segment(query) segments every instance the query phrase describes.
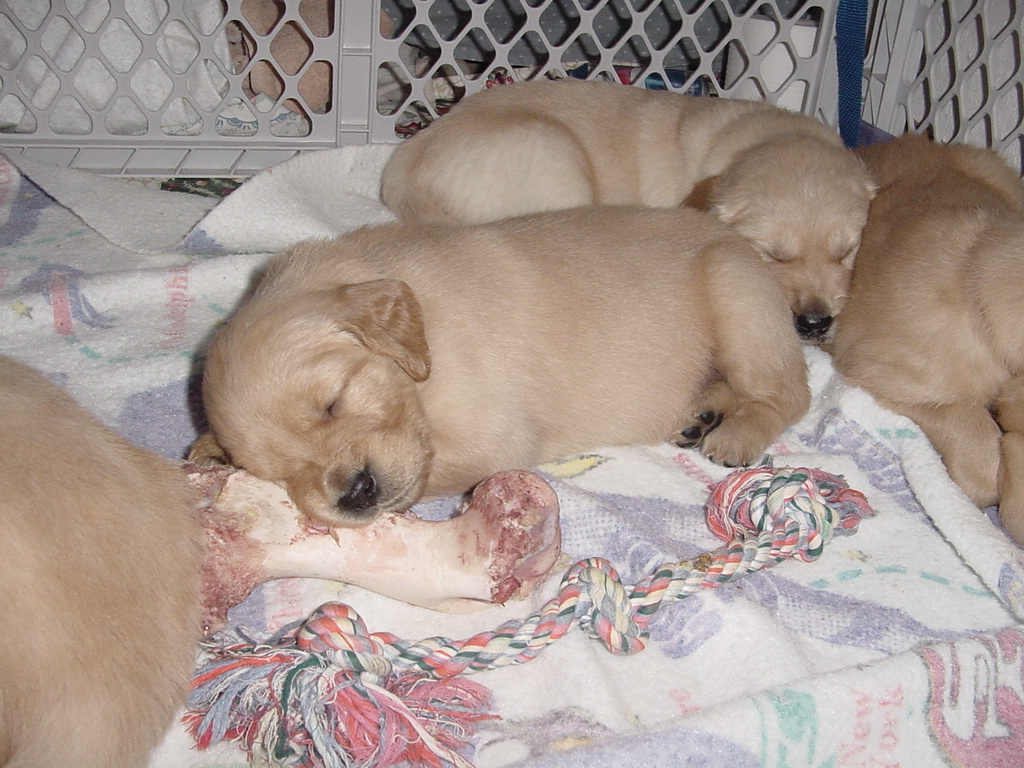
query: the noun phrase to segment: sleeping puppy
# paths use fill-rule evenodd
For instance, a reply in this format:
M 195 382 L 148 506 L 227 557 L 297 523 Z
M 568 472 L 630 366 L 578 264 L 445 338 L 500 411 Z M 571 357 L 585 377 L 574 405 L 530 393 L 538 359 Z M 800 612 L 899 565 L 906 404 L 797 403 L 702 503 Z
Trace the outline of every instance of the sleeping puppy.
M 40 374 L 8 358 L 0 357 L 0 434 L 4 435 L 0 464 L 0 524 L 4 532 L 4 550 L 0 558 L 0 765 L 10 768 L 140 768 L 163 737 L 186 697 L 199 637 L 199 537 L 183 476 L 168 462 L 135 447 L 110 432 Z
M 994 151 L 932 143 L 924 137 L 908 135 L 860 152 L 881 186 L 872 204 L 852 282 L 851 293 L 837 327 L 832 348 L 836 367 L 848 380 L 869 390 L 880 402 L 915 421 L 939 451 L 950 474 L 976 504 L 983 507 L 999 502 L 1001 522 L 1018 542 L 1024 543 L 1024 334 L 1020 298 L 1024 290 L 1024 187 L 1016 173 Z
M 689 96 L 600 82 L 536 80 L 484 91 L 467 98 L 428 128 L 397 147 L 382 177 L 382 199 L 400 218 L 424 222 L 478 223 L 521 214 L 596 204 L 629 204 L 673 208 L 685 203 L 712 212 L 750 241 L 777 272 L 802 339 L 818 342 L 824 340 L 847 292 L 849 277 L 874 186 L 859 160 L 844 148 L 837 133 L 816 119 L 760 102 Z
M 655 443 L 674 435 L 728 466 L 748 464 L 760 458 L 772 439 L 804 414 L 810 399 L 801 347 L 771 269 L 744 240 L 708 215 L 693 211 L 593 207 L 511 219 L 476 227 L 403 224 L 361 230 L 336 240 L 301 243 L 273 260 L 257 289 L 214 338 L 205 363 L 203 396 L 211 433 L 193 448 L 195 461 L 221 458 L 286 487 L 299 509 L 329 525 L 359 524 L 381 511 L 405 510 L 422 496 L 459 494 L 498 470 L 529 467 L 580 451 L 614 445 Z

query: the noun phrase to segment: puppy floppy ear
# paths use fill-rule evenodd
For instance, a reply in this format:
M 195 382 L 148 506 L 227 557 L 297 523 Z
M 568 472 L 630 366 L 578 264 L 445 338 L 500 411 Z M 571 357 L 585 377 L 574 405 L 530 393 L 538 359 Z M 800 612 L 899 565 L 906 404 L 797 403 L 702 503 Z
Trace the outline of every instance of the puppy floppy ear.
M 338 288 L 334 296 L 336 303 L 332 316 L 342 329 L 351 333 L 371 351 L 392 358 L 416 382 L 427 380 L 430 370 L 429 349 L 425 334 L 421 307 L 409 286 L 403 281 L 392 279 L 381 279 L 368 282 L 348 285 Z
M 709 212 L 712 208 L 715 189 L 719 176 L 711 176 L 700 181 L 696 184 L 683 201 L 682 206 L 693 208 L 700 211 Z

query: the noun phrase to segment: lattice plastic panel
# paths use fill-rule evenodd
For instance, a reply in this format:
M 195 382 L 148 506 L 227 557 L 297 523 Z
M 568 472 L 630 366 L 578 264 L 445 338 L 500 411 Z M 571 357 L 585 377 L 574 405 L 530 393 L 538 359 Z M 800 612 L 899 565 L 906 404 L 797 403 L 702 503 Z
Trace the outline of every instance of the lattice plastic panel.
M 1024 174 L 1024 7 L 1019 0 L 889 0 L 877 17 L 871 46 L 866 94 L 865 119 L 890 133 L 928 132 L 942 142 L 958 141 L 997 149 Z
M 366 141 L 371 15 L 370 2 L 348 3 L 354 11 L 343 19 L 334 0 L 277 1 L 273 0 L 1 0 L 0 5 L 0 146 L 7 151 L 23 151 L 58 163 L 116 173 L 249 173 L 293 155 L 297 148 L 334 146 L 342 142 L 345 120 L 354 126 L 357 141 Z M 363 30 L 363 43 L 345 50 L 341 24 Z M 348 106 L 356 105 L 355 116 L 340 107 L 338 96 L 349 95 Z
M 771 100 L 830 120 L 833 110 L 821 98 L 834 20 L 834 0 L 349 0 L 0 0 L 0 148 L 65 165 L 123 174 L 246 175 L 304 150 L 371 141 L 395 141 L 434 118 L 456 99 L 494 80 L 548 76 L 614 79 L 644 87 Z
M 301 151 L 365 141 L 393 141 L 427 123 L 460 96 L 483 87 L 490 80 L 542 76 L 608 78 L 652 88 L 767 99 L 830 119 L 830 109 L 819 104 L 834 19 L 835 0 L 376 0 L 81 0 L 0 0 L 0 146 L 63 164 L 115 173 L 247 174 Z
M 376 47 L 378 101 L 373 134 L 377 140 L 416 131 L 464 95 L 495 81 L 551 77 L 602 78 L 646 87 L 692 93 L 767 99 L 793 109 L 832 118 L 833 107 L 819 104 L 834 23 L 836 0 L 569 0 L 383 0 L 383 38 Z
M 652 88 L 768 99 L 830 120 L 832 108 L 819 104 L 834 21 L 833 0 L 374 0 L 0 0 L 0 148 L 71 166 L 125 174 L 244 175 L 280 161 L 299 151 L 369 141 L 394 141 L 431 120 L 455 100 L 495 79 L 543 76 L 608 78 Z
M 495 80 L 566 76 L 613 79 L 643 87 L 769 100 L 835 123 L 834 22 L 837 0 L 0 0 L 0 149 L 69 166 L 136 175 L 247 175 L 305 150 L 355 143 L 393 141 L 423 126 L 459 98 Z M 962 140 L 997 148 L 1024 169 L 1024 87 L 1021 0 L 878 0 L 867 77 L 866 119 L 891 133 L 931 130 L 940 140 Z

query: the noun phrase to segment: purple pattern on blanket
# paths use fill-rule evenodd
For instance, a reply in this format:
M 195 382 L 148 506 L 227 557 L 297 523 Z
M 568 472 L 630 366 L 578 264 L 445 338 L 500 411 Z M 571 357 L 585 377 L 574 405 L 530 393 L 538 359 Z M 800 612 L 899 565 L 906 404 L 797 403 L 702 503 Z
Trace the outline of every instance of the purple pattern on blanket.
M 838 409 L 832 409 L 823 416 L 814 432 L 800 435 L 800 440 L 807 447 L 824 454 L 850 457 L 863 472 L 867 474 L 875 488 L 891 496 L 905 511 L 923 515 L 922 507 L 908 484 L 903 471 L 900 455 L 887 446 L 857 423 L 850 420 Z
M 1018 616 L 1024 615 L 1024 575 L 1014 563 L 1006 562 L 1000 568 L 998 583 L 999 594 L 1004 601 Z
M 618 768 L 643 764 L 644 768 L 753 768 L 763 765 L 758 756 L 727 738 L 710 733 L 680 729 L 655 731 L 645 734 L 596 738 L 591 745 L 585 745 L 566 751 L 556 746 L 563 738 L 550 738 L 558 733 L 551 728 L 543 728 L 538 721 L 529 721 L 529 729 L 520 727 L 512 729 L 520 738 L 520 746 L 526 741 L 530 746 L 530 756 L 546 768 Z M 555 749 L 541 750 L 541 744 L 550 745 Z M 506 751 L 510 750 L 510 744 L 500 744 Z M 642 755 L 642 763 L 637 762 L 637 755 Z M 531 760 L 525 765 L 534 765 Z
M 722 598 L 727 602 L 741 595 L 760 604 L 801 636 L 810 637 L 836 645 L 870 649 L 889 654 L 899 653 L 910 649 L 919 643 L 955 639 L 956 633 L 936 631 L 913 618 L 906 611 L 806 586 L 774 572 L 764 572 L 755 579 L 741 580 L 720 590 Z
M 54 204 L 54 200 L 28 179 L 21 176 L 6 159 L 0 156 L 0 208 L 8 204 L 8 195 L 12 196 L 6 221 L 0 221 L 0 248 L 21 242 L 36 229 L 40 211 Z
M 720 613 L 711 607 L 703 595 L 693 595 L 675 605 L 662 610 L 653 619 L 650 626 L 650 636 L 657 644 L 662 653 L 673 659 L 680 659 L 692 654 L 711 640 L 722 630 L 723 622 Z
M 547 478 L 562 498 L 571 493 L 576 497 L 571 509 L 563 508 L 563 550 L 577 557 L 601 556 L 610 560 L 628 584 L 649 574 L 650 569 L 664 563 L 694 556 L 715 545 L 714 540 L 705 538 L 701 544 L 694 537 L 695 531 L 707 537 L 702 507 L 676 503 L 662 498 L 591 492 L 584 495 L 579 488 Z M 595 526 L 595 521 L 617 521 L 613 526 Z
M 137 392 L 129 396 L 123 401 L 118 421 L 118 429 L 128 440 L 142 447 L 174 460 L 179 460 L 185 457 L 190 446 L 198 435 L 192 416 L 197 412 L 198 386 L 198 376 L 187 380 L 181 380 Z
M 184 252 L 193 254 L 214 255 L 219 255 L 224 253 L 224 247 L 219 243 L 202 228 L 198 226 L 189 232 L 179 245 L 178 248 Z

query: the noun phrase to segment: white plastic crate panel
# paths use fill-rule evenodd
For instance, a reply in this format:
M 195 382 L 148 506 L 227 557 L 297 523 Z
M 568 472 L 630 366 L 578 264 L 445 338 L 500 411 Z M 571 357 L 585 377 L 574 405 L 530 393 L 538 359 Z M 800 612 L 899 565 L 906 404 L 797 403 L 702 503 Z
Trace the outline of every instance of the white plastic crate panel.
M 419 128 L 456 100 L 494 80 L 568 76 L 606 79 L 651 88 L 746 98 L 763 98 L 831 121 L 834 116 L 834 97 L 822 105 L 820 95 L 835 83 L 825 77 L 837 0 L 512 0 L 383 0 L 384 35 L 376 47 L 378 106 L 371 131 L 375 140 L 390 140 L 397 126 L 399 134 Z
M 434 117 L 457 97 L 484 87 L 488 79 L 567 75 L 615 79 L 641 86 L 771 100 L 833 121 L 834 85 L 826 72 L 837 0 L 286 0 L 0 0 L 0 148 L 69 166 L 133 175 L 247 175 L 301 151 L 354 143 L 393 141 Z
M 927 132 L 942 142 L 956 141 L 997 149 L 1024 174 L 1024 4 L 1019 0 L 888 0 L 877 14 L 869 54 L 866 87 L 865 119 L 890 133 Z
M 66 165 L 113 173 L 205 175 L 247 174 L 287 158 L 299 150 L 366 142 L 370 103 L 372 8 L 370 2 L 242 0 L 0 0 L 0 147 Z

